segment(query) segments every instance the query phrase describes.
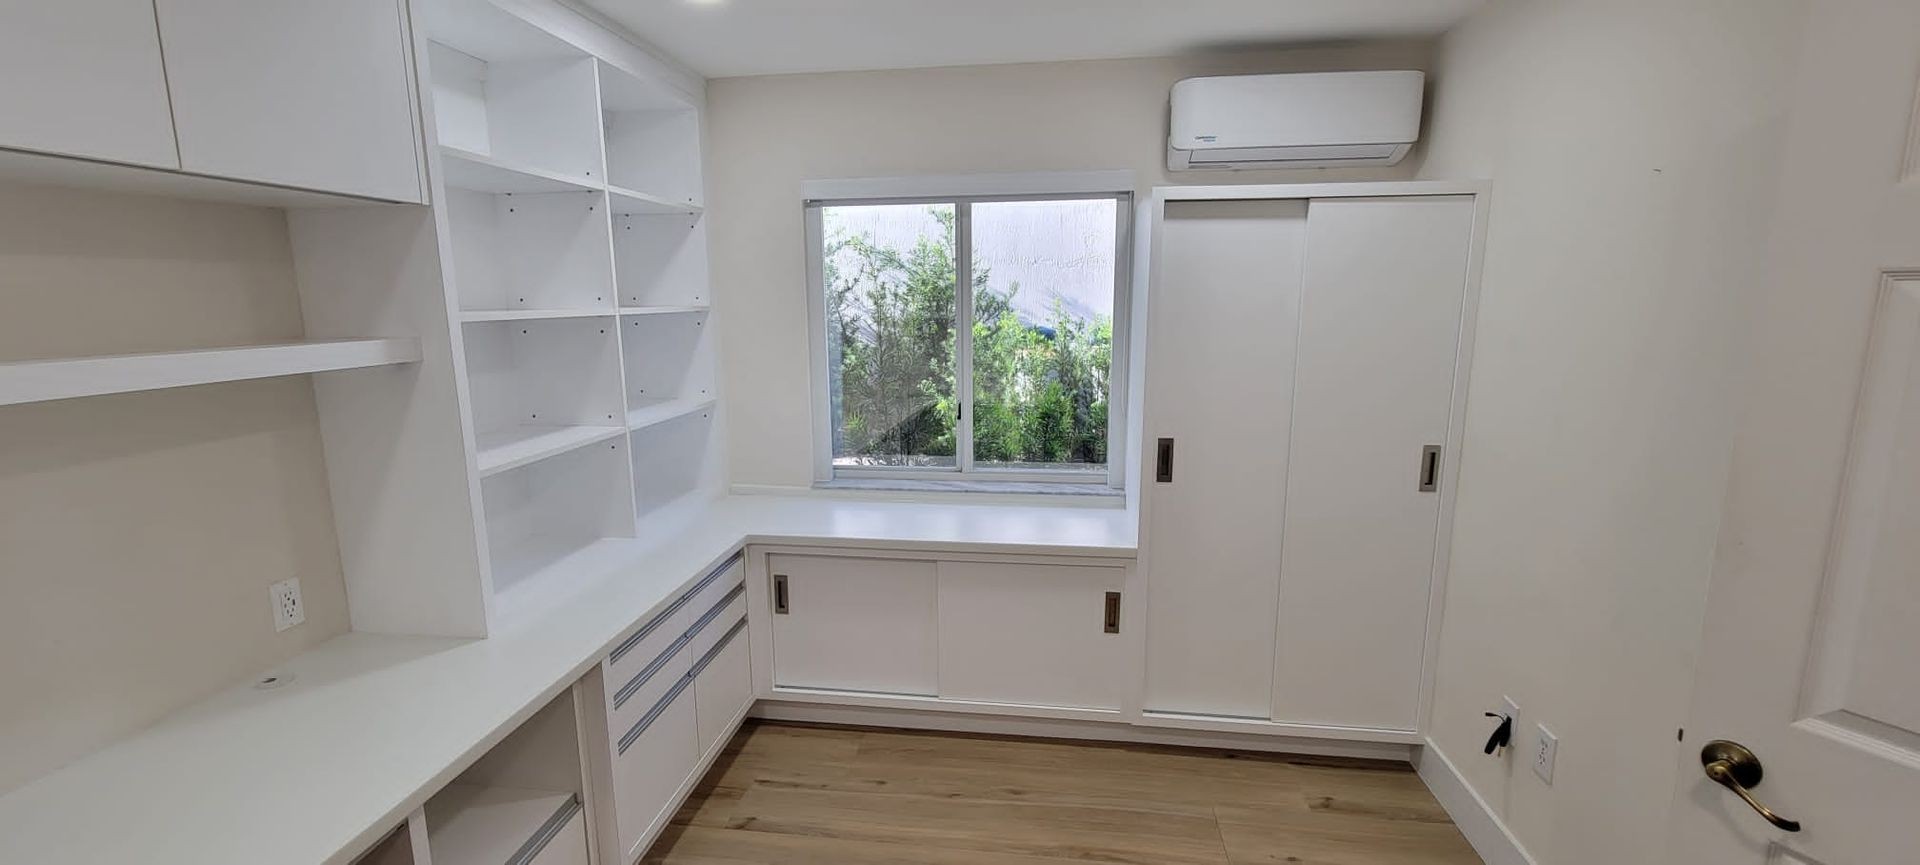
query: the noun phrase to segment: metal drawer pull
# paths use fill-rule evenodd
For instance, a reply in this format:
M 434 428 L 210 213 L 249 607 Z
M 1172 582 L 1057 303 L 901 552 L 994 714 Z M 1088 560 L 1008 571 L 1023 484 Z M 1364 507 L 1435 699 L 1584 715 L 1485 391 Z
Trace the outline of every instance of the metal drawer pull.
M 637 632 L 611 651 L 609 658 L 610 663 L 616 663 L 681 608 L 691 601 L 696 595 L 744 558 L 744 552 L 738 552 L 712 570 L 695 585 L 686 591 L 667 608 L 658 614 Z
M 735 623 L 724 636 L 695 663 L 689 676 L 695 678 L 717 657 L 746 626 L 747 621 L 744 616 Z
M 572 796 L 544 823 L 539 831 L 525 842 L 507 861 L 506 865 L 527 865 L 535 860 L 548 845 L 583 808 L 578 795 Z
M 729 605 L 737 598 L 744 594 L 745 585 L 737 586 L 722 599 L 714 604 L 687 632 L 688 637 L 696 635 L 726 610 Z
M 614 709 L 620 708 L 684 647 L 693 639 L 693 633 L 687 633 L 678 638 L 664 651 L 617 691 L 614 697 Z
M 680 695 L 693 681 L 693 677 L 690 673 L 683 677 L 619 740 L 617 753 L 622 756 L 630 747 L 651 725 L 659 716 L 665 712 Z

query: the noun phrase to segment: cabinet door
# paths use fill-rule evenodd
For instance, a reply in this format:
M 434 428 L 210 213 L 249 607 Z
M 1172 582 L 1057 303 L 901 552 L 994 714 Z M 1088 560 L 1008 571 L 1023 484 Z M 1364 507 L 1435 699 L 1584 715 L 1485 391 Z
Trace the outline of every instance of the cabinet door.
M 399 201 L 423 201 L 420 143 L 404 3 L 398 0 L 156 0 L 183 169 L 192 172 Z
M 699 753 L 706 754 L 733 732 L 733 724 L 752 701 L 752 686 L 748 638 L 742 628 L 728 630 L 728 635 L 710 651 L 710 657 L 700 670 L 695 681 L 696 711 Z
M 608 858 L 631 863 L 645 851 L 639 848 L 654 826 L 672 815 L 666 811 L 674 796 L 691 776 L 697 763 L 695 707 L 690 680 L 683 679 L 655 708 L 649 711 L 622 751 L 623 731 L 614 731 L 613 786 L 617 833 L 624 856 Z
M 1285 721 L 1405 730 L 1415 729 L 1442 496 L 1451 492 L 1423 482 L 1443 477 L 1439 463 L 1428 466 L 1425 450 L 1447 442 L 1474 212 L 1471 196 L 1314 200 L 1309 204 L 1305 288 L 1301 310 L 1282 557 L 1273 718 Z
M 932 562 L 871 558 L 775 555 L 768 558 L 774 584 L 773 659 L 774 684 L 780 686 L 930 696 L 938 693 L 936 570 Z
M 1150 299 L 1145 466 L 1140 478 L 1149 501 L 1144 554 L 1148 566 L 1147 710 L 1256 718 L 1268 717 L 1280 573 L 1280 538 L 1296 323 L 1307 209 L 1303 201 L 1168 202 L 1164 215 Z M 1170 482 L 1155 482 L 1154 457 L 1160 437 L 1174 440 Z
M 943 562 L 938 564 L 939 688 L 941 698 L 1058 707 L 1119 709 L 1124 694 L 1124 653 L 1119 627 L 1119 594 L 1124 584 L 1124 569 L 1072 566 Z M 1108 593 L 1117 595 L 1110 607 Z
M 164 168 L 179 168 L 152 0 L 0 0 L 0 146 Z

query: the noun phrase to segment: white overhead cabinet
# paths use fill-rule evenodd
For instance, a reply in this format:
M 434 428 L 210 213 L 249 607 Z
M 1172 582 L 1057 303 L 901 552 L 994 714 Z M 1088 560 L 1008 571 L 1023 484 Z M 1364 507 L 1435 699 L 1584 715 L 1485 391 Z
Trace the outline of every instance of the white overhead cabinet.
M 155 0 L 182 168 L 189 172 L 402 202 L 422 202 L 424 184 L 406 5 L 400 0 L 329 0 L 323 4 L 296 0 Z
M 1172 190 L 1158 219 L 1149 330 L 1143 543 L 1148 591 L 1146 713 L 1234 720 L 1308 728 L 1409 733 L 1419 730 L 1436 576 L 1444 565 L 1441 527 L 1451 496 L 1449 443 L 1457 439 L 1476 196 L 1468 194 L 1248 198 L 1199 190 Z
M 192 178 L 214 178 L 398 202 L 423 202 L 425 183 L 406 5 L 400 0 L 335 0 L 325 3 L 261 0 L 5 0 L 0 3 L 0 148 L 165 170 L 183 182 L 175 187 L 246 200 L 247 192 Z M 8 171 L 33 179 L 139 187 L 141 182 L 102 165 L 15 160 L 5 162 Z
M 166 83 L 152 0 L 0 0 L 0 147 L 173 169 L 181 166 L 175 147 Z

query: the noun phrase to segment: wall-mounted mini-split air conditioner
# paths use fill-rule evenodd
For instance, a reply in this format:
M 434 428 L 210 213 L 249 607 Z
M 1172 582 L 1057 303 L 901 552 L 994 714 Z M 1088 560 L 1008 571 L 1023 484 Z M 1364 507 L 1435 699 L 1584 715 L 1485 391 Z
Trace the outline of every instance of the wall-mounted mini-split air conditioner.
M 1425 73 L 1418 71 L 1365 71 L 1204 77 L 1181 80 L 1172 89 L 1168 163 L 1170 170 L 1303 168 L 1394 165 L 1405 156 L 1419 135 Z

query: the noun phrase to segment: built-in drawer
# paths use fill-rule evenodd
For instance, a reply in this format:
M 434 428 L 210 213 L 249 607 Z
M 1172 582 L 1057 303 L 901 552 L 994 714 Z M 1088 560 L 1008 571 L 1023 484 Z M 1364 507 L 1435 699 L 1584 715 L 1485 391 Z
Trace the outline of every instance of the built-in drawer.
M 667 652 L 717 600 L 725 596 L 732 586 L 744 581 L 744 556 L 736 555 L 697 581 L 637 631 L 613 649 L 604 663 L 604 679 L 609 705 L 613 705 L 617 694 L 631 683 L 640 672 Z
M 691 671 L 691 666 L 698 657 L 688 649 L 692 636 L 683 631 L 666 653 L 656 657 L 645 667 L 639 670 L 633 678 L 610 695 L 607 703 L 609 716 L 608 730 L 615 743 Z
M 696 663 L 705 656 L 725 637 L 728 631 L 747 616 L 747 603 L 743 586 L 739 586 L 723 599 L 721 604 L 709 609 L 694 623 L 689 642 L 684 650 Z

